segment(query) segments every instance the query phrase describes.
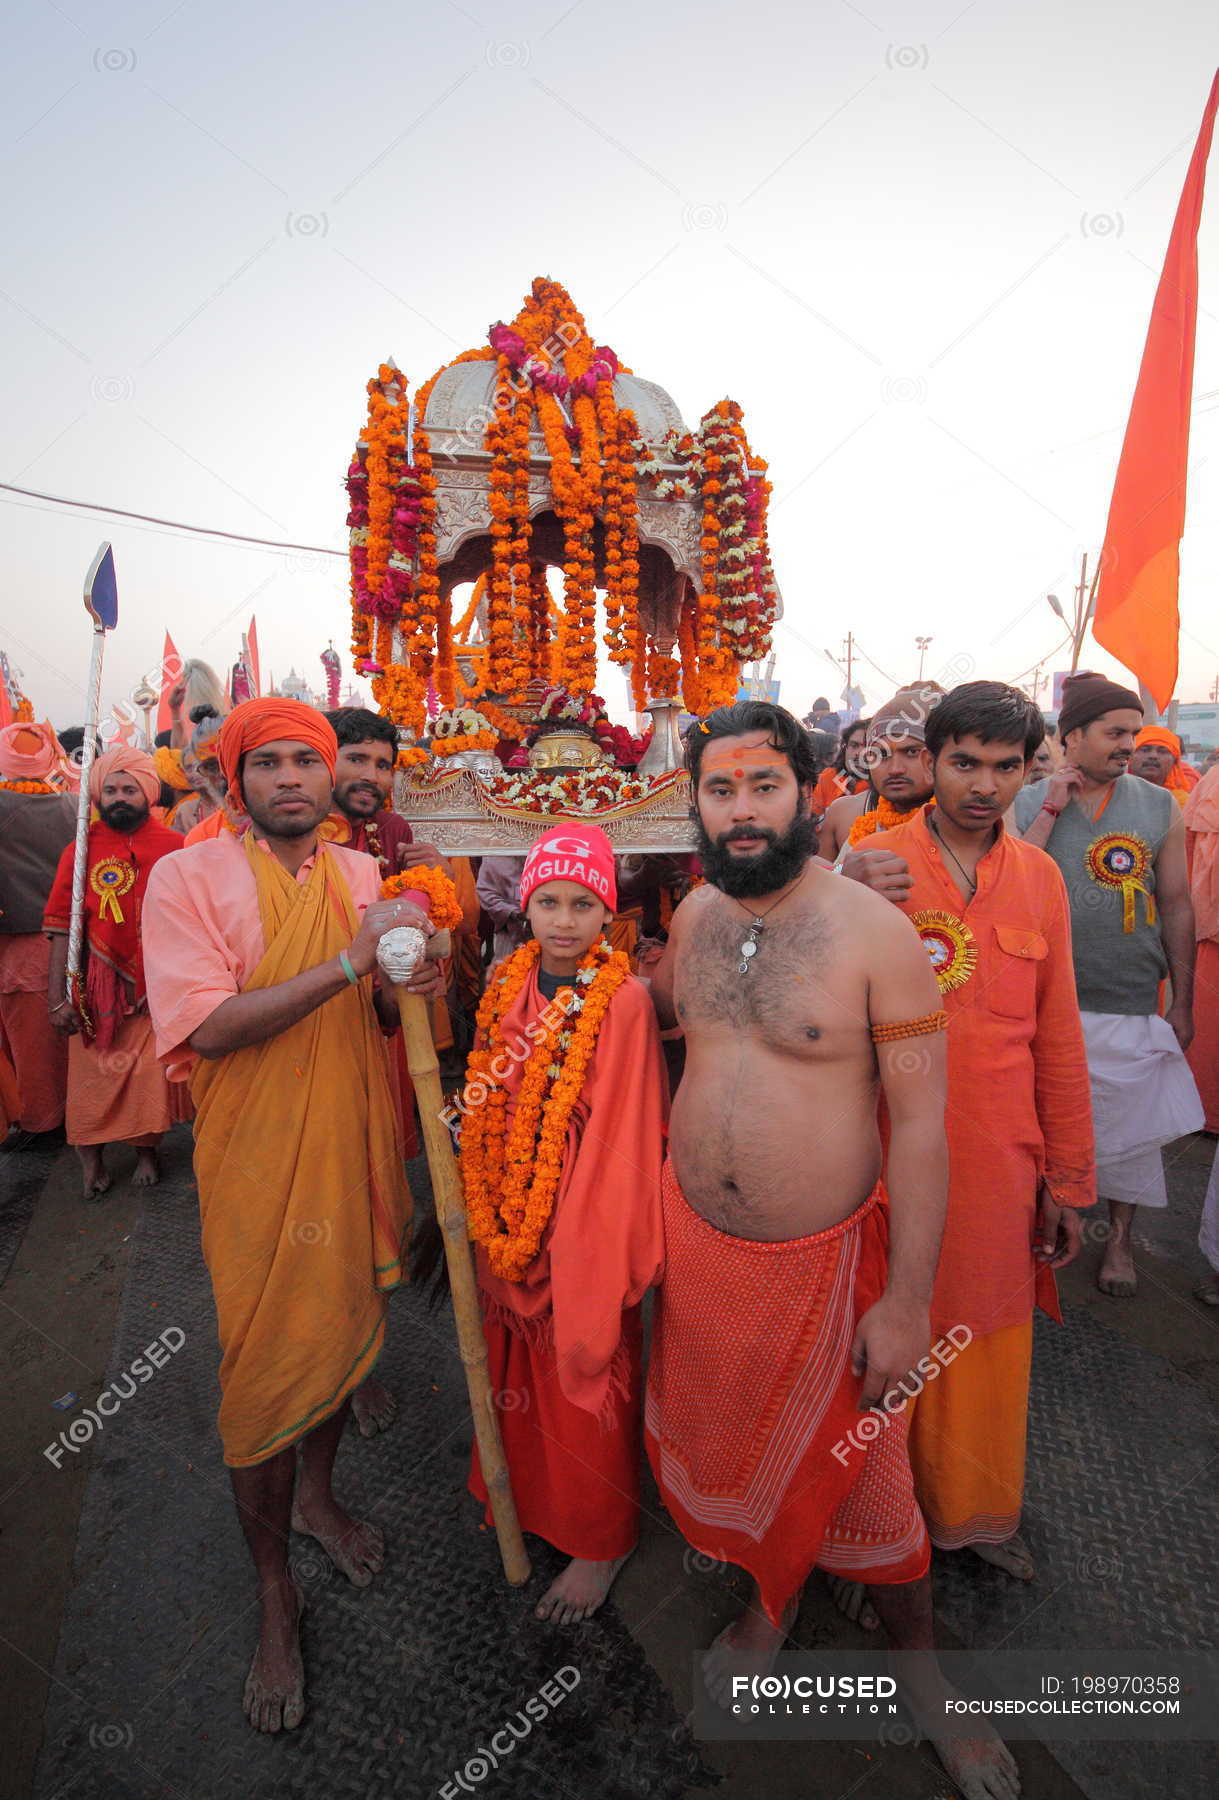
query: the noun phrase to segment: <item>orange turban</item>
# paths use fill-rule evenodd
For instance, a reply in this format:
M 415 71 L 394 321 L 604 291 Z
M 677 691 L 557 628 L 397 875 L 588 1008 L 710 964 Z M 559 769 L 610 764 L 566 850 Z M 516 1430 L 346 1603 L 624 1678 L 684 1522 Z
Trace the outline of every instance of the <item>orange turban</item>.
M 106 779 L 113 774 L 127 774 L 138 784 L 150 808 L 158 802 L 161 788 L 161 780 L 152 757 L 127 745 L 117 745 L 96 758 L 91 766 L 89 778 L 89 795 L 92 802 L 100 808 L 102 786 Z
M 65 754 L 50 723 L 14 723 L 0 731 L 0 778 L 11 781 L 32 780 L 46 780 L 60 766 Z
M 337 761 L 338 745 L 336 734 L 326 717 L 317 709 L 287 698 L 268 698 L 244 701 L 227 714 L 221 725 L 218 737 L 217 752 L 228 787 L 228 798 L 235 807 L 245 809 L 239 783 L 239 771 L 243 755 L 268 743 L 281 741 L 302 742 L 317 750 L 333 778 Z
M 1173 756 L 1174 762 L 1165 783 L 1166 788 L 1180 794 L 1187 794 L 1196 784 L 1198 777 L 1195 771 L 1186 769 L 1182 761 L 1181 743 L 1179 737 L 1166 727 L 1153 725 L 1143 727 L 1135 738 L 1135 749 L 1148 745 L 1156 745 L 1169 749 Z

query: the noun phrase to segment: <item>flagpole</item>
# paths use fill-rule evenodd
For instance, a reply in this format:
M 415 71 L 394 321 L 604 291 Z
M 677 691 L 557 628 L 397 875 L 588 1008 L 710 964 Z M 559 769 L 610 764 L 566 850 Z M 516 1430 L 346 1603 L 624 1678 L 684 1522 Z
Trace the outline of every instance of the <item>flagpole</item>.
M 84 604 L 94 624 L 86 703 L 86 714 L 81 757 L 66 976 L 66 999 L 71 1006 L 78 1007 L 90 807 L 89 778 L 95 756 L 97 728 L 100 716 L 100 693 L 106 631 L 117 622 L 117 595 L 111 546 L 107 541 L 100 547 L 86 578 Z

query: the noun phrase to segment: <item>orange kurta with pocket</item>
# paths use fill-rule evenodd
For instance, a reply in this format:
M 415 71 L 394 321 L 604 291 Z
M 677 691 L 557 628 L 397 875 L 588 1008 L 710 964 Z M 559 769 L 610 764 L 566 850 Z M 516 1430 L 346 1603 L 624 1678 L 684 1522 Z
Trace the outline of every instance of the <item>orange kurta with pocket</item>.
M 1061 874 L 1049 856 L 1000 830 L 996 842 L 977 863 L 977 892 L 967 904 L 951 875 L 923 812 L 905 826 L 877 836 L 867 847 L 903 857 L 914 884 L 902 906 L 929 948 L 949 1020 L 946 1124 L 950 1165 L 948 1209 L 932 1305 L 932 1338 L 966 1325 L 974 1338 L 914 1403 L 909 1448 L 917 1489 L 934 1543 L 948 1549 L 973 1541 L 1003 1541 L 1018 1528 L 1024 1473 L 1032 1311 L 1037 1304 L 1061 1322 L 1054 1275 L 1034 1254 L 1037 1196 L 1043 1179 L 1057 1204 L 1085 1208 L 1095 1201 L 1090 1089 L 1073 971 L 1067 894 Z

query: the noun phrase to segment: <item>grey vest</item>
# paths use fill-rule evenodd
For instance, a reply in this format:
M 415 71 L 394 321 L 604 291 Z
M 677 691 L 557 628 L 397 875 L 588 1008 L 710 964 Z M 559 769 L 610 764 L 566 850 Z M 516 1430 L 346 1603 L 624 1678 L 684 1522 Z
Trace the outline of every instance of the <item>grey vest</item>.
M 1062 872 L 1070 901 L 1074 967 L 1081 1010 L 1124 1015 L 1152 1015 L 1158 1010 L 1158 988 L 1168 971 L 1157 907 L 1154 924 L 1148 922 L 1149 899 L 1156 895 L 1154 862 L 1178 810 L 1170 791 L 1126 774 L 1115 781 L 1111 799 L 1095 822 L 1074 801 L 1062 810 L 1045 847 Z M 1040 782 L 1022 790 L 1014 803 L 1017 827 L 1023 834 L 1041 809 L 1044 786 Z

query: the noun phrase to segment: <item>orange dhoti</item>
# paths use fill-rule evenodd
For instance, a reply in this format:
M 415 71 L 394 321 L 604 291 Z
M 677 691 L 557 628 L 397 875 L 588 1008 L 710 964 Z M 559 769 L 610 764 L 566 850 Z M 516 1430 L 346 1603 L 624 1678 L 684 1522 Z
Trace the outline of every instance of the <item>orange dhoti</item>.
M 910 1404 L 909 1452 L 917 1493 L 933 1544 L 942 1549 L 958 1549 L 973 1543 L 1005 1543 L 1019 1528 L 1023 1495 L 1033 1328 L 1031 1317 L 1015 1325 L 972 1339 L 952 1362 L 946 1364 Z
M 666 1272 L 658 1303 L 646 1404 L 646 1447 L 665 1504 L 690 1544 L 713 1559 L 734 1563 L 754 1576 L 766 1614 L 775 1624 L 815 1564 L 861 1583 L 896 1584 L 917 1580 L 928 1568 L 930 1544 L 913 1492 L 904 1416 L 859 1412 L 860 1379 L 851 1373 L 850 1352 L 858 1320 L 884 1292 L 888 1228 L 879 1188 L 848 1218 L 826 1231 L 786 1242 L 749 1241 L 720 1232 L 690 1209 L 669 1163 L 663 1181 Z
M 0 936 L 0 1031 L 14 1070 L 19 1105 L 14 1116 L 25 1130 L 36 1133 L 54 1130 L 64 1123 L 68 1059 L 67 1040 L 52 1028 L 48 1015 L 49 941 L 41 932 Z
M 638 1307 L 622 1314 L 622 1333 L 606 1408 L 600 1419 L 567 1398 L 560 1387 L 553 1333 L 546 1330 L 523 1331 L 482 1298 L 490 1380 L 498 1399 L 498 1418 L 507 1461 L 515 1476 L 514 1497 L 521 1526 L 571 1556 L 591 1560 L 611 1560 L 627 1554 L 637 1542 L 640 1464 L 641 1323 Z M 470 1491 L 486 1505 L 487 1495 L 475 1443 L 469 1478 Z
M 86 1043 L 80 1035 L 70 1038 L 66 1132 L 70 1145 L 89 1145 L 120 1142 L 150 1148 L 176 1120 L 191 1117 L 188 1095 L 173 1092 L 156 1054 L 151 1021 L 145 1012 L 125 1016 L 116 1026 L 113 1040 L 104 1051 Z
M 1195 1035 L 1186 1056 L 1196 1082 L 1205 1113 L 1205 1129 L 1212 1134 L 1219 1134 L 1219 940 L 1203 939 L 1197 943 L 1193 1012 Z

